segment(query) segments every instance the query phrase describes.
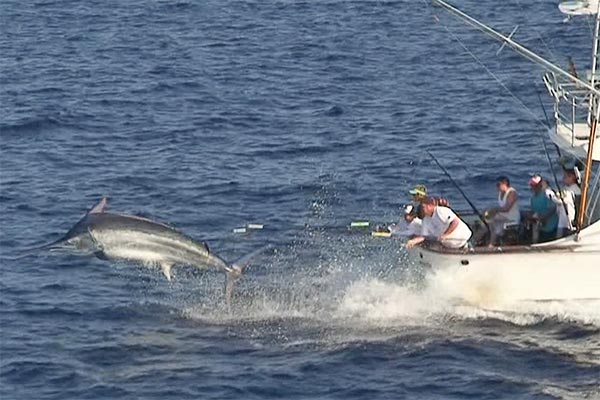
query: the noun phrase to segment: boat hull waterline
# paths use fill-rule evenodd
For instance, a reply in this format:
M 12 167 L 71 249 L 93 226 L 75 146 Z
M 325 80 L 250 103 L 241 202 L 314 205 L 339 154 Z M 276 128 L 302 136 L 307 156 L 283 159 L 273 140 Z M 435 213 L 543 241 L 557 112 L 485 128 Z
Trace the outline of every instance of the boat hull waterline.
M 455 295 L 468 302 L 483 303 L 530 300 L 539 301 L 564 300 L 593 300 L 600 299 L 600 221 L 582 231 L 578 241 L 573 236 L 529 247 L 528 250 L 506 251 L 499 250 L 485 253 L 469 252 L 453 254 L 429 248 L 414 248 L 412 254 L 420 261 L 433 267 L 433 273 L 455 290 Z

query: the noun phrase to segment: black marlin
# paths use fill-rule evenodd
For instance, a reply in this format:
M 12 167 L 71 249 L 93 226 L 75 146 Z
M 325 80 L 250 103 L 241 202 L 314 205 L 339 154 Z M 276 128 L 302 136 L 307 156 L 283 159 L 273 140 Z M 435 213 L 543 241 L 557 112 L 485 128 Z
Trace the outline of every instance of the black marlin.
M 117 214 L 105 212 L 108 200 L 104 198 L 93 207 L 60 239 L 39 248 L 52 250 L 71 249 L 88 254 L 92 254 L 101 259 L 130 261 L 160 267 L 166 278 L 171 281 L 171 268 L 176 265 L 185 265 L 205 269 L 213 268 L 225 272 L 227 277 L 226 298 L 230 300 L 235 282 L 242 273 L 244 265 L 254 256 L 265 248 L 260 249 L 231 265 L 210 251 L 206 243 L 197 241 L 168 225 L 137 216 Z

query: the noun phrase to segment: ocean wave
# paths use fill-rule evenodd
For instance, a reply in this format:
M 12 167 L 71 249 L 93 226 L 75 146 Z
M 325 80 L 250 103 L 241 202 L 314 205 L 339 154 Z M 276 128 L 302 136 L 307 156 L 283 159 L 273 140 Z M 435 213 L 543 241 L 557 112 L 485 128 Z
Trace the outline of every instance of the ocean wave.
M 57 128 L 61 126 L 59 120 L 53 117 L 38 117 L 24 120 L 10 124 L 4 123 L 0 125 L 0 135 L 5 136 L 19 136 L 43 133 Z

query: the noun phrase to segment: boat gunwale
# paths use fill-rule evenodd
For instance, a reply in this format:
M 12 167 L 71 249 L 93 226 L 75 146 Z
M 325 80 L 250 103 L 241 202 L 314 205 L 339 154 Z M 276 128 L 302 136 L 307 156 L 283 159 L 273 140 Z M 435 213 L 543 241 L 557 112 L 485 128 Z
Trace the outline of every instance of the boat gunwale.
M 438 254 L 457 255 L 491 255 L 524 253 L 554 253 L 558 252 L 581 253 L 597 253 L 600 251 L 578 251 L 583 245 L 575 244 L 566 245 L 564 244 L 555 244 L 545 245 L 541 243 L 533 245 L 513 245 L 489 247 L 487 246 L 479 246 L 472 248 L 456 249 L 444 247 L 437 243 L 429 243 L 419 246 L 418 249 L 427 251 Z

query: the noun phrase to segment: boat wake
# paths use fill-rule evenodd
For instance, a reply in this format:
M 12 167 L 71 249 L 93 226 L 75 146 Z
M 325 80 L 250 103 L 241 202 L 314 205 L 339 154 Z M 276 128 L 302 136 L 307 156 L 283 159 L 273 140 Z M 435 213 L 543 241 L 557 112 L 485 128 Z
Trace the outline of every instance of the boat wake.
M 267 275 L 241 286 L 234 310 L 228 312 L 216 302 L 205 302 L 184 309 L 186 317 L 219 322 L 283 319 L 300 319 L 323 325 L 363 328 L 387 328 L 413 326 L 431 326 L 461 321 L 493 320 L 519 326 L 534 326 L 549 321 L 568 324 L 577 324 L 600 328 L 600 300 L 515 301 L 495 291 L 493 285 L 470 288 L 450 274 L 430 271 L 421 276 L 413 269 L 421 267 L 406 265 L 385 273 L 372 268 L 361 275 L 352 267 L 347 269 L 332 265 L 327 274 L 319 276 L 302 275 L 300 271 L 288 276 L 281 275 L 270 281 Z M 416 282 L 415 276 L 420 276 Z
M 428 343 L 450 340 L 479 342 L 483 340 L 499 341 L 509 346 L 528 346 L 532 343 L 563 349 L 569 356 L 587 362 L 600 359 L 600 342 L 593 338 L 600 332 L 600 301 L 575 301 L 514 302 L 487 280 L 474 285 L 451 273 L 427 268 L 411 261 L 400 242 L 393 240 L 379 240 L 362 236 L 332 235 L 311 232 L 274 255 L 261 256 L 240 282 L 232 310 L 227 310 L 221 300 L 222 282 L 206 280 L 195 296 L 196 302 L 186 304 L 181 311 L 183 317 L 200 325 L 225 327 L 229 333 L 249 338 L 257 346 L 323 346 L 327 348 L 365 342 L 410 341 L 426 347 Z M 599 351 L 589 351 L 591 345 Z
M 426 323 L 433 321 L 456 320 L 475 320 L 492 319 L 520 326 L 536 325 L 548 320 L 553 320 L 559 322 L 589 325 L 600 327 L 600 300 L 578 301 L 513 301 L 495 297 L 484 298 L 482 302 L 469 302 L 456 295 L 463 288 L 450 285 L 438 275 L 428 275 L 426 287 L 418 290 L 411 289 L 400 284 L 390 283 L 376 279 L 357 282 L 348 287 L 336 311 L 340 316 L 345 315 L 378 324 Z

